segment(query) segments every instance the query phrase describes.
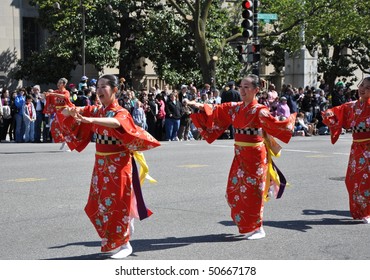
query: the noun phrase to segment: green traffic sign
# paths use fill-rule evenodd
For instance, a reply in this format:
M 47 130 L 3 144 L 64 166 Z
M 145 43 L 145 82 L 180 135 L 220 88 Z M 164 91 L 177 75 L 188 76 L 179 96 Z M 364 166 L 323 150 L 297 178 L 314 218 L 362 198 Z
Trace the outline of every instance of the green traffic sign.
M 264 22 L 268 23 L 273 20 L 277 20 L 278 18 L 277 14 L 272 14 L 262 13 L 258 13 L 258 18 L 259 20 L 263 20 Z

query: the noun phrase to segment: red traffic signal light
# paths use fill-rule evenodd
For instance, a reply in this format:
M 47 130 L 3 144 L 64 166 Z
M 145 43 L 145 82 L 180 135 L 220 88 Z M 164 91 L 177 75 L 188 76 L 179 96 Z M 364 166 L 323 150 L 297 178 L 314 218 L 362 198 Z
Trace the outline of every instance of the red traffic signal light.
M 242 36 L 248 39 L 249 38 L 253 36 L 253 15 L 254 17 L 253 3 L 254 1 L 249 0 L 247 1 L 243 1 L 242 3 L 242 7 L 243 9 L 242 14 L 243 20 L 241 26 L 243 30 L 242 32 Z
M 247 62 L 252 63 L 254 63 L 260 61 L 260 44 L 250 44 L 252 45 L 248 45 L 248 51 Z
M 249 0 L 250 1 L 243 1 L 242 3 L 242 7 L 245 9 L 251 9 L 253 6 L 253 1 Z

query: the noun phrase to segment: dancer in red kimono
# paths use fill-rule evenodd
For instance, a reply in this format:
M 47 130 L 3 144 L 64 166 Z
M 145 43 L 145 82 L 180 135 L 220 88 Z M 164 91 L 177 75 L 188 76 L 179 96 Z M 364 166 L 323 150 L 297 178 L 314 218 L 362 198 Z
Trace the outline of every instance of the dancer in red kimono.
M 45 92 L 46 99 L 46 103 L 44 109 L 44 114 L 48 114 L 50 115 L 55 114 L 55 118 L 51 125 L 50 131 L 51 131 L 53 141 L 56 143 L 63 143 L 61 148 L 62 150 L 65 142 L 62 129 L 62 124 L 65 118 L 62 112 L 65 107 L 74 107 L 73 103 L 70 100 L 70 94 L 66 87 L 68 80 L 64 78 L 60 78 L 57 84 L 58 90 L 50 92 Z
M 111 258 L 125 258 L 133 252 L 129 241 L 133 228 L 133 218 L 143 219 L 153 214 L 145 206 L 141 191 L 140 184 L 145 176 L 144 172 L 139 176 L 134 158 L 141 160 L 141 172 L 146 167 L 144 157 L 137 152 L 153 148 L 160 145 L 158 141 L 144 130 L 135 125 L 130 113 L 119 105 L 115 97 L 118 87 L 118 79 L 113 75 L 104 75 L 97 81 L 97 93 L 102 105 L 95 106 L 73 107 L 66 108 L 63 113 L 68 116 L 64 122 L 65 139 L 71 150 L 81 151 L 89 144 L 92 134 L 96 132 L 96 149 L 95 164 L 92 176 L 89 196 L 85 211 L 102 240 L 101 251 L 106 252 L 119 249 Z
M 353 142 L 351 148 L 350 156 L 348 164 L 345 182 L 349 196 L 350 211 L 353 218 L 363 220 L 364 223 L 370 223 L 370 76 L 363 80 L 358 89 L 359 96 L 359 100 L 343 104 L 332 108 L 323 113 L 324 123 L 329 127 L 331 134 L 331 141 L 334 145 L 339 137 L 343 128 L 352 130 Z
M 226 197 L 231 210 L 231 216 L 238 228 L 240 233 L 245 235 L 247 239 L 259 239 L 265 237 L 265 232 L 262 225 L 264 202 L 270 196 L 281 197 L 286 181 L 284 177 L 271 160 L 271 154 L 278 155 L 281 147 L 271 137 L 274 136 L 286 143 L 291 139 L 294 128 L 295 114 L 283 121 L 277 121 L 270 113 L 267 107 L 257 102 L 256 95 L 259 91 L 259 78 L 255 75 L 249 75 L 241 81 L 240 91 L 242 102 L 234 102 L 217 105 L 202 104 L 189 101 L 189 104 L 199 108 L 202 112 L 191 116 L 194 124 L 209 144 L 216 139 L 232 124 L 235 129 L 235 153 L 228 179 Z

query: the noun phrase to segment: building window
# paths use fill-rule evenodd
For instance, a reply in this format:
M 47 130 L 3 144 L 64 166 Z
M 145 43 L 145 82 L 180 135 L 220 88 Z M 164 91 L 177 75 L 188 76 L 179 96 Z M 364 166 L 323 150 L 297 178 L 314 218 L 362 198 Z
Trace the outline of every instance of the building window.
M 36 52 L 39 51 L 40 47 L 39 40 L 40 30 L 39 26 L 37 22 L 37 18 L 28 17 L 24 17 L 23 20 L 23 57 L 25 60 L 31 56 L 32 52 Z

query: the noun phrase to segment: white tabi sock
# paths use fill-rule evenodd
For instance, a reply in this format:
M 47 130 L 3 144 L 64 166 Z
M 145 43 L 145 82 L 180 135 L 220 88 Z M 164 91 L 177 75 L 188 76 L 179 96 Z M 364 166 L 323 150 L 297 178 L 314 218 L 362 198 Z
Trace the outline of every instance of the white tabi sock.
M 265 231 L 264 231 L 263 227 L 261 227 L 256 230 L 245 234 L 245 235 L 248 240 L 253 240 L 260 239 L 264 238 L 266 235 Z
M 370 216 L 368 216 L 362 219 L 363 223 L 368 224 L 370 224 Z
M 132 247 L 128 241 L 127 243 L 121 246 L 118 252 L 111 256 L 111 258 L 116 259 L 120 259 L 128 257 L 133 251 Z

